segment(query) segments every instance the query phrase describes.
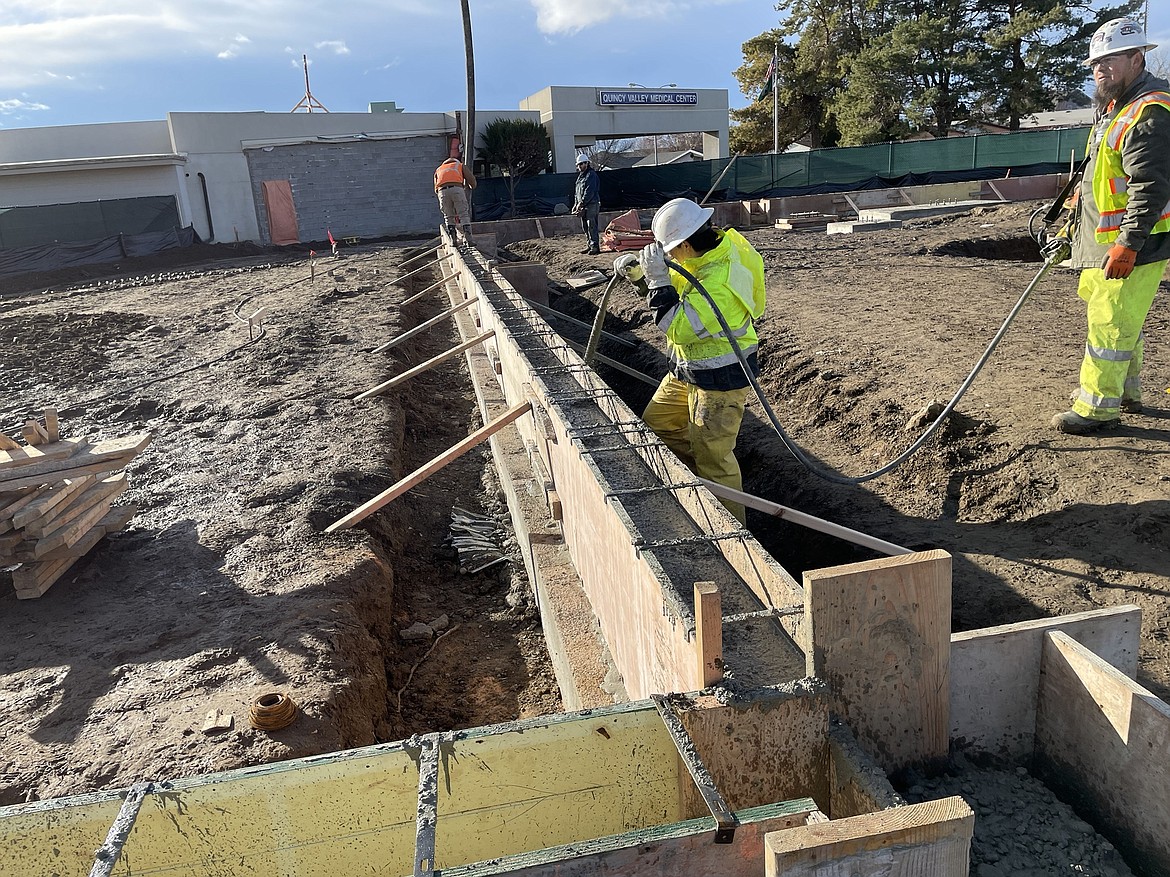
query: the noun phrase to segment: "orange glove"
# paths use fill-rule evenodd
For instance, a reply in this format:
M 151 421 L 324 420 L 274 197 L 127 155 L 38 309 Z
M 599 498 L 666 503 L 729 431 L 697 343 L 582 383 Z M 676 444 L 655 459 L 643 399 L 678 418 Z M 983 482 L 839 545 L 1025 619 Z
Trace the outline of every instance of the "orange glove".
M 1115 243 L 1107 252 L 1101 266 L 1107 279 L 1123 279 L 1128 277 L 1132 272 L 1135 266 L 1137 251 Z

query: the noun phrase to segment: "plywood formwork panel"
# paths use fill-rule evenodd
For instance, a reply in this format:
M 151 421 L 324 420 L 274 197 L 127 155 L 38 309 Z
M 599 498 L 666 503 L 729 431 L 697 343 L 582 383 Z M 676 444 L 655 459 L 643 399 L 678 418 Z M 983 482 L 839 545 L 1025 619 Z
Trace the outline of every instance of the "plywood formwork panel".
M 413 858 L 418 775 L 415 763 L 401 746 L 391 745 L 177 781 L 147 796 L 125 846 L 124 861 L 133 863 L 134 875 L 166 874 L 170 877 L 201 877 L 214 873 L 247 873 L 325 877 L 374 869 L 397 874 L 410 873 Z M 53 802 L 27 808 L 0 810 L 0 840 L 6 852 L 0 858 L 0 876 L 13 877 L 46 874 L 47 862 L 61 874 L 86 874 L 121 804 L 113 794 Z
M 823 811 L 829 804 L 828 716 L 830 696 L 825 683 L 811 679 L 751 692 L 750 699 L 728 699 L 726 693 L 671 698 L 703 764 L 718 781 L 719 789 L 733 810 L 803 797 L 812 797 Z M 683 809 L 689 812 L 702 804 L 694 787 L 683 786 L 690 803 Z
M 534 414 L 517 422 L 517 430 L 538 455 L 562 511 L 561 532 L 630 697 L 660 692 L 694 690 L 704 685 L 698 664 L 693 591 L 695 581 L 713 581 L 719 587 L 724 612 L 755 611 L 763 606 L 755 591 L 791 594 L 792 587 L 763 549 L 708 495 L 708 506 L 679 503 L 679 494 L 698 492 L 693 475 L 676 461 L 682 482 L 665 483 L 640 452 L 641 446 L 658 444 L 657 439 L 621 401 L 478 254 L 461 250 L 460 286 L 480 299 L 480 330 L 495 331 L 499 384 L 507 401 L 533 400 Z M 789 643 L 770 647 L 777 659 L 766 665 L 766 682 L 800 677 L 804 657 Z M 762 663 L 754 643 L 747 649 L 742 630 L 731 637 L 726 652 L 744 657 L 740 673 L 747 675 Z M 766 635 L 773 644 L 786 639 L 778 628 Z M 605 436 L 600 443 L 581 436 Z
M 1036 766 L 1051 788 L 1091 813 L 1089 820 L 1122 851 L 1133 870 L 1144 877 L 1164 877 L 1170 869 L 1170 706 L 1064 632 L 1054 631 L 1044 634 L 1036 729 Z
M 970 844 L 973 835 L 974 813 L 961 797 L 952 797 L 839 820 L 812 824 L 768 835 L 765 840 L 765 874 L 769 877 L 932 877 L 968 877 Z
M 527 854 L 501 858 L 465 867 L 444 870 L 443 877 L 624 877 L 678 877 L 682 875 L 718 875 L 722 877 L 759 877 L 763 866 L 764 840 L 768 833 L 804 825 L 816 811 L 811 798 L 739 811 L 735 814 L 739 822 L 732 843 L 715 845 L 710 838 L 716 826 L 713 817 L 700 818 L 575 844 L 549 848 Z
M 441 744 L 435 863 L 439 869 L 676 822 L 681 819 L 679 784 L 691 780 L 680 770 L 676 747 L 656 711 L 644 704 L 632 709 L 610 708 L 592 718 L 578 714 L 572 720 L 497 727 L 459 734 L 457 740 Z
M 861 744 L 888 773 L 948 756 L 948 722 L 951 591 L 951 555 L 935 550 L 805 572 L 806 612 L 810 646 L 806 674 L 827 680 L 833 692 L 835 710 L 853 730 Z
M 956 746 L 992 755 L 1016 764 L 1028 764 L 1035 749 L 1036 714 L 1042 651 L 1047 632 L 1062 631 L 1132 679 L 1136 675 L 1140 643 L 1141 609 L 1133 604 L 958 633 L 951 635 L 950 715 L 951 737 Z
M 851 731 L 838 718 L 830 722 L 828 746 L 830 763 L 829 778 L 829 805 L 827 811 L 832 820 L 875 812 L 897 806 L 902 806 L 906 803 L 893 787 L 885 773 L 868 754 L 861 749 Z

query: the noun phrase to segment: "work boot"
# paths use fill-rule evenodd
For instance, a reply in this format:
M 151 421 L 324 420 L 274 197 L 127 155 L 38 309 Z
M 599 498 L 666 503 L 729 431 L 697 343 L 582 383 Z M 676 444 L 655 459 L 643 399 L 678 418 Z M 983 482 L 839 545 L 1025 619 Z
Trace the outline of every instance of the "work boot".
M 1113 418 L 1105 420 L 1098 420 L 1084 417 L 1070 410 L 1054 416 L 1050 423 L 1054 428 L 1063 433 L 1077 435 L 1086 435 L 1097 431 L 1117 428 L 1120 424 L 1120 418 Z
M 586 254 L 591 255 L 600 255 L 600 249 L 593 247 L 589 247 L 585 252 Z
M 1120 405 L 1120 409 L 1122 413 L 1135 414 L 1140 414 L 1143 410 L 1143 405 L 1140 398 L 1123 398 Z M 1069 398 L 1070 403 L 1075 403 L 1080 397 L 1080 390 L 1078 386 L 1071 392 Z
M 591 254 L 592 250 L 592 246 L 587 246 L 579 251 L 580 254 Z

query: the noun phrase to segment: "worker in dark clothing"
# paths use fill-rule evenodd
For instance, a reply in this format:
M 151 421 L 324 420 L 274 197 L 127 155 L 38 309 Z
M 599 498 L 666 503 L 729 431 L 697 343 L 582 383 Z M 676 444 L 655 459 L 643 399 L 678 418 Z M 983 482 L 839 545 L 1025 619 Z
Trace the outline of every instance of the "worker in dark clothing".
M 600 181 L 598 173 L 592 168 L 588 156 L 582 153 L 575 158 L 578 174 L 575 185 L 575 198 L 572 212 L 580 217 L 583 231 L 587 237 L 587 247 L 580 252 L 584 254 L 596 255 L 600 253 L 600 246 L 598 220 L 600 209 Z
M 1092 130 L 1087 152 L 1089 161 L 1076 194 L 1072 226 L 1072 267 L 1081 269 L 1077 294 L 1086 302 L 1088 330 L 1079 387 L 1072 396 L 1072 409 L 1054 416 L 1051 425 L 1061 432 L 1080 435 L 1119 426 L 1121 413 L 1141 413 L 1142 405 L 1140 374 L 1144 350 L 1143 325 L 1170 257 L 1170 84 L 1145 70 L 1145 52 L 1154 48 L 1138 23 L 1126 18 L 1110 20 L 1093 34 L 1086 64 L 1093 72 L 1098 119 Z

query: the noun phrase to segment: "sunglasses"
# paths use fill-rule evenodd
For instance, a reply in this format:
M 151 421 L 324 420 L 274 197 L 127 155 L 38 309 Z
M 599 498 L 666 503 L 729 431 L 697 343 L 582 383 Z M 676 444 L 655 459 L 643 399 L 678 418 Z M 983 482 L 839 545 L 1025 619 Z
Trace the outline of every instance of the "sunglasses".
M 1100 66 L 1107 66 L 1111 67 L 1119 63 L 1123 59 L 1129 59 L 1134 57 L 1139 53 L 1132 51 L 1100 57 L 1094 60 L 1089 65 L 1093 70 Z

